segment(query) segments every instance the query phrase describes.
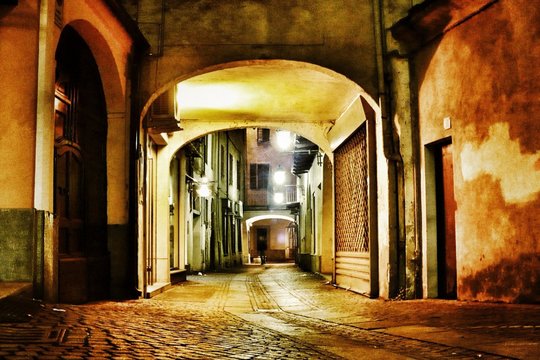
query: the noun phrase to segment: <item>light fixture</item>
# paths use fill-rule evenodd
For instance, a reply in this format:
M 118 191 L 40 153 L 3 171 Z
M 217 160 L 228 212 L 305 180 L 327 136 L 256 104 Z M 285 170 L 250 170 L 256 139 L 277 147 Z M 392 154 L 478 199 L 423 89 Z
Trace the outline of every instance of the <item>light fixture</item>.
M 284 194 L 281 192 L 278 192 L 274 193 L 274 201 L 276 204 L 280 204 L 284 202 Z
M 277 130 L 276 133 L 276 140 L 278 148 L 283 151 L 289 149 L 292 143 L 292 135 L 289 131 L 281 130 Z
M 278 165 L 278 169 L 274 172 L 273 179 L 275 184 L 280 185 L 284 184 L 286 176 L 285 172 L 282 168 L 281 165 Z
M 189 186 L 189 191 L 191 191 L 195 190 L 198 196 L 203 197 L 210 197 L 212 193 L 212 189 L 210 188 L 210 184 L 213 183 L 207 179 L 209 178 L 204 177 L 199 180 L 198 180 L 187 174 L 185 174 L 186 178 L 188 179 L 187 182 Z
M 204 176 L 198 184 L 196 192 L 201 197 L 209 197 L 211 194 L 211 190 L 209 186 L 208 179 L 205 177 Z
M 323 160 L 324 154 L 319 151 L 318 151 L 316 156 L 317 158 L 317 164 L 318 166 L 322 166 L 323 164 Z

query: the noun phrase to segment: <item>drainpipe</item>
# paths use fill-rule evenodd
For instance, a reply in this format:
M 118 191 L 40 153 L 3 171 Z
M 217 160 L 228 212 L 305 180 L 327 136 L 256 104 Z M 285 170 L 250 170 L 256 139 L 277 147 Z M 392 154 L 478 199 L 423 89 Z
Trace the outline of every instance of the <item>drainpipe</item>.
M 390 92 L 387 85 L 392 81 L 389 75 L 385 70 L 385 55 L 387 51 L 383 0 L 377 0 L 373 8 L 373 14 L 375 23 L 374 30 L 376 53 L 376 60 L 378 80 L 378 86 L 379 104 L 381 111 L 383 138 L 383 155 L 388 161 L 389 182 L 388 186 L 389 198 L 389 210 L 395 209 L 395 216 L 389 216 L 389 239 L 390 247 L 396 252 L 390 251 L 389 258 L 388 278 L 389 286 L 388 297 L 392 298 L 397 296 L 401 288 L 405 287 L 404 251 L 400 245 L 404 240 L 404 236 L 400 222 L 404 208 L 402 192 L 399 185 L 400 183 L 400 174 L 403 170 L 403 161 L 399 152 L 397 146 L 394 136 L 394 129 L 392 121 L 389 117 L 392 113 L 392 100 Z

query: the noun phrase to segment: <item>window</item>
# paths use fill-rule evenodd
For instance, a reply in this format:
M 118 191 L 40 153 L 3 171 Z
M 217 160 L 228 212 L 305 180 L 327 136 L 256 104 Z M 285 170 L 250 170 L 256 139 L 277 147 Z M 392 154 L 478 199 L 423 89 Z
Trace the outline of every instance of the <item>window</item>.
M 250 189 L 267 189 L 268 185 L 269 168 L 269 164 L 250 164 Z
M 230 237 L 229 218 L 231 217 L 227 216 L 227 215 L 229 211 L 228 203 L 228 199 L 222 199 L 222 220 L 221 218 L 222 224 L 222 244 L 223 254 L 224 256 L 228 256 L 229 252 L 229 235 Z
M 257 131 L 257 141 L 260 145 L 260 143 L 265 143 L 269 142 L 270 138 L 270 129 L 264 129 L 258 128 Z

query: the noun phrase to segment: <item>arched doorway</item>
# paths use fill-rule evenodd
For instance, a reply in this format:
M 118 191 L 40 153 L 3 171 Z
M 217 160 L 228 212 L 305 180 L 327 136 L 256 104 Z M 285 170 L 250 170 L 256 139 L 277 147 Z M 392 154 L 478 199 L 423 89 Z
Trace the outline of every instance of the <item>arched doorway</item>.
M 63 31 L 56 51 L 55 110 L 54 203 L 55 225 L 55 239 L 58 244 L 58 296 L 60 302 L 77 303 L 106 297 L 109 292 L 109 260 L 107 248 L 107 175 L 106 163 L 107 115 L 102 83 L 95 60 L 88 46 L 73 28 L 68 26 Z
M 290 229 L 297 229 L 296 218 L 290 215 L 269 214 L 267 215 L 255 215 L 245 220 L 247 233 L 247 239 L 250 261 L 256 261 L 263 264 L 266 262 L 282 262 L 295 261 L 297 238 L 297 233 Z

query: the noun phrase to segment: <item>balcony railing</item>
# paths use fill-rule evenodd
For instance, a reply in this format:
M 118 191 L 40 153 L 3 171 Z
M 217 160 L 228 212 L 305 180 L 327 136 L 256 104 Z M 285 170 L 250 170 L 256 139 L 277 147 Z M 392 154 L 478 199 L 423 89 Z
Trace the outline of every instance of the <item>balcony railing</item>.
M 300 202 L 302 201 L 303 193 L 303 187 L 300 185 L 284 185 L 284 203 L 287 204 Z

